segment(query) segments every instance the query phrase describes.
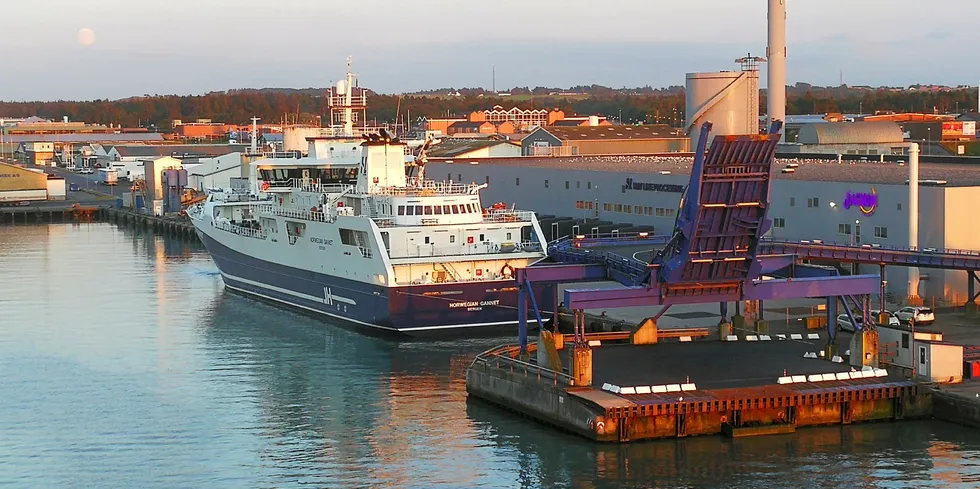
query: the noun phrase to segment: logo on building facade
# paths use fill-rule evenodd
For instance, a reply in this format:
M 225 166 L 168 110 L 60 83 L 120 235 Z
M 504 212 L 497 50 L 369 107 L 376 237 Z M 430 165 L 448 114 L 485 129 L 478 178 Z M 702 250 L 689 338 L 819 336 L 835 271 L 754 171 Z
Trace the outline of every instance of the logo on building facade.
M 626 178 L 626 181 L 622 188 L 622 192 L 624 193 L 628 190 L 637 190 L 658 192 L 683 193 L 685 189 L 684 185 L 668 184 L 662 184 L 639 182 L 634 181 L 632 178 Z
M 875 212 L 878 201 L 877 195 L 875 190 L 872 186 L 870 193 L 847 192 L 842 206 L 846 209 L 850 209 L 852 207 L 858 207 L 862 214 L 870 216 Z

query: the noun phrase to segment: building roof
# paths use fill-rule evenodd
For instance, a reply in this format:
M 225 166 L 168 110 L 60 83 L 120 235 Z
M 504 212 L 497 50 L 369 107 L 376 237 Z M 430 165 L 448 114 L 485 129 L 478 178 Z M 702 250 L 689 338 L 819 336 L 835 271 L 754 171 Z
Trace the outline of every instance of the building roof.
M 111 134 L 14 134 L 5 136 L 5 140 L 13 142 L 44 142 L 67 143 L 85 143 L 108 142 L 146 142 L 163 141 L 164 139 L 162 135 L 158 133 L 115 133 Z
M 122 157 L 148 157 L 171 156 L 181 157 L 198 156 L 218 156 L 231 153 L 244 151 L 245 145 L 115 145 L 114 148 Z
M 797 142 L 808 145 L 819 144 L 880 144 L 901 143 L 904 139 L 902 129 L 897 123 L 887 121 L 879 122 L 851 122 L 807 124 L 801 127 Z
M 562 157 L 468 158 L 455 164 L 470 164 L 475 161 L 482 165 L 547 168 L 557 171 L 580 170 L 584 171 L 658 174 L 667 170 L 672 175 L 689 175 L 694 157 L 689 154 L 682 156 L 586 156 Z M 826 160 L 795 158 L 778 158 L 774 165 L 774 179 L 781 180 L 847 182 L 889 185 L 905 185 L 909 171 L 908 167 L 895 163 L 845 161 L 839 165 L 836 160 Z M 919 163 L 920 180 L 946 180 L 948 187 L 980 186 L 980 169 L 976 165 L 958 164 Z M 783 174 L 779 170 L 789 163 L 794 163 L 799 165 L 792 174 Z
M 428 150 L 427 155 L 436 158 L 452 158 L 460 156 L 470 152 L 503 144 L 509 144 L 519 148 L 519 143 L 515 143 L 511 141 L 486 139 L 447 139 Z
M 971 112 L 967 113 L 961 114 L 957 117 L 957 120 L 962 121 L 975 121 L 980 122 L 980 112 Z
M 452 123 L 449 127 L 457 129 L 460 128 L 464 128 L 477 129 L 486 124 L 490 124 L 490 122 L 486 121 L 468 122 L 470 121 L 461 121 Z
M 680 129 L 675 129 L 665 125 L 645 125 L 641 126 L 619 125 L 617 126 L 561 127 L 550 126 L 537 129 L 544 131 L 561 140 L 611 140 L 634 139 L 657 139 L 684 138 Z

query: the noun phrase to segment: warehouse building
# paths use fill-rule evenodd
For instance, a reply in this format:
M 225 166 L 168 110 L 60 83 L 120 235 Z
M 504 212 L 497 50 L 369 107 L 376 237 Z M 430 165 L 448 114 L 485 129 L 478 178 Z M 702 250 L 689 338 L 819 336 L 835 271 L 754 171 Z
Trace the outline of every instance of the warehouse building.
M 779 154 L 810 154 L 833 155 L 841 154 L 878 155 L 905 154 L 907 146 L 901 127 L 896 123 L 888 121 L 876 122 L 841 122 L 809 123 L 801 126 L 795 144 L 780 144 L 778 150 Z
M 689 180 L 692 157 L 670 157 L 502 158 L 453 163 L 429 162 L 428 173 L 460 182 L 489 183 L 483 194 L 484 202 L 503 202 L 544 215 L 568 216 L 654 226 L 658 235 L 671 233 L 680 199 Z M 903 247 L 909 244 L 908 168 L 896 163 L 844 163 L 778 159 L 780 166 L 793 161 L 800 166 L 791 173 L 775 172 L 769 214 L 774 223 L 771 233 L 774 238 Z M 920 164 L 919 244 L 921 248 L 980 250 L 980 234 L 975 231 L 974 203 L 980 201 L 980 170 L 960 165 Z M 919 295 L 964 301 L 967 285 L 965 272 L 922 269 Z M 908 293 L 908 268 L 887 268 L 888 290 L 899 297 Z M 865 271 L 877 274 L 876 265 Z
M 0 203 L 9 202 L 18 202 L 26 200 L 46 200 L 48 196 L 48 177 L 45 173 L 9 164 L 0 163 Z
M 690 139 L 683 135 L 682 131 L 665 125 L 562 127 L 540 127 L 522 139 L 522 154 L 526 156 L 567 156 L 590 155 L 630 155 L 653 154 L 690 151 Z
M 521 157 L 521 143 L 509 140 L 489 139 L 471 139 L 467 140 L 445 139 L 441 143 L 428 150 L 427 155 L 431 158 L 479 158 L 502 157 Z

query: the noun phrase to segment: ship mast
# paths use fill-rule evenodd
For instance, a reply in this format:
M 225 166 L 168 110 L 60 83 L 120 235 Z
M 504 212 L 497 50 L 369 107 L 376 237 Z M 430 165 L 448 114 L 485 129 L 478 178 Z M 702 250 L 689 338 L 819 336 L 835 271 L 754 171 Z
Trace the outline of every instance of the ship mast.
M 328 91 L 328 104 L 331 114 L 331 125 L 340 136 L 349 137 L 354 137 L 354 124 L 359 120 L 362 124 L 366 119 L 366 93 L 361 90 L 355 96 L 356 76 L 352 71 L 352 59 L 349 55 L 347 59 L 348 68 L 346 78 L 337 82 L 336 86 L 331 87 Z

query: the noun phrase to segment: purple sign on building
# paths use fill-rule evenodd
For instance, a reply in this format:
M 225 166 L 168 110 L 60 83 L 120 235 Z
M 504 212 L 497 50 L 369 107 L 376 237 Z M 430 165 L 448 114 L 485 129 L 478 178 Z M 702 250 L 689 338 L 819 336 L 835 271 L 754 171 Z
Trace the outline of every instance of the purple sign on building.
M 862 213 L 869 216 L 873 214 L 877 206 L 878 200 L 876 192 L 874 188 L 872 188 L 870 193 L 846 192 L 845 198 L 842 206 L 846 209 L 857 206 Z

